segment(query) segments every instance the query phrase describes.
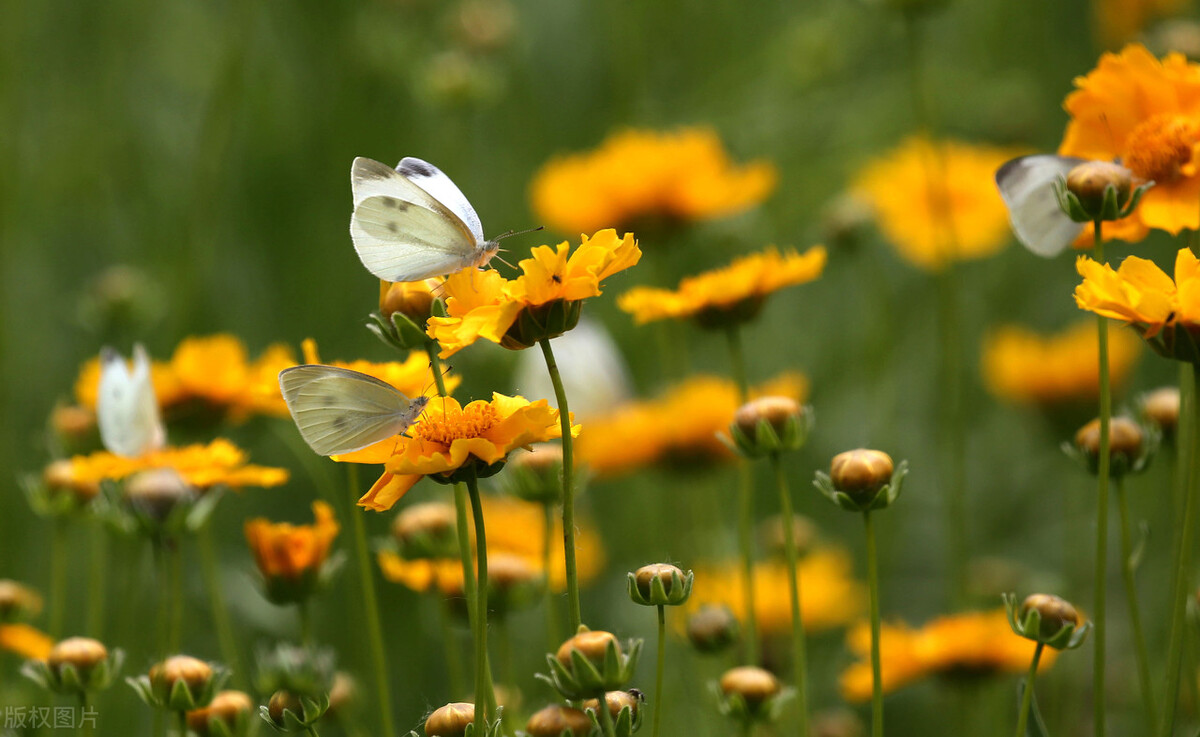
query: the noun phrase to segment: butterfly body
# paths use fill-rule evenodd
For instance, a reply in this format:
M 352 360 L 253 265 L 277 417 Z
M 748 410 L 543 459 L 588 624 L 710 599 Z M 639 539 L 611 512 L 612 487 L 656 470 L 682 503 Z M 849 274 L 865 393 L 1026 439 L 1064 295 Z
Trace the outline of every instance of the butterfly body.
M 305 442 L 318 454 L 327 456 L 345 454 L 362 449 L 403 432 L 418 418 L 428 402 L 428 397 L 422 396 L 411 400 L 389 384 L 372 376 L 344 368 L 322 365 L 301 365 L 282 370 L 279 375 L 280 388 L 289 410 Z
M 118 352 L 108 347 L 101 349 L 101 373 L 97 403 L 97 421 L 104 446 L 112 453 L 126 457 L 137 457 L 165 446 L 165 430 L 162 424 L 151 378 L 149 358 L 141 344 L 134 347 L 132 370 Z
M 356 251 L 365 267 L 378 278 L 394 282 L 414 281 L 485 265 L 499 250 L 498 240 L 488 240 L 484 235 L 478 215 L 457 186 L 435 166 L 420 159 L 406 156 L 395 169 L 373 160 L 358 156 L 352 164 L 352 184 L 354 207 L 350 229 Z

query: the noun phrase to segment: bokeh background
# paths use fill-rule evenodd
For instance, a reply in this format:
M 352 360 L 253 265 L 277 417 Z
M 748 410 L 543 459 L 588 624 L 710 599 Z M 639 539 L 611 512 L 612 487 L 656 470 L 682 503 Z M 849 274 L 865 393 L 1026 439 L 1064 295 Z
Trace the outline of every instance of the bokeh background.
M 906 494 L 881 522 L 884 616 L 919 623 L 950 610 L 938 477 L 937 293 L 931 276 L 901 260 L 869 225 L 847 238 L 831 229 L 830 208 L 863 165 L 919 129 L 912 98 L 912 42 L 901 15 L 880 3 L 814 0 L 802 3 L 566 2 L 559 0 L 298 0 L 293 3 L 4 0 L 0 9 L 0 464 L 8 479 L 0 496 L 0 576 L 45 586 L 50 524 L 30 511 L 17 480 L 48 463 L 47 418 L 57 402 L 70 400 L 79 366 L 107 342 L 127 353 L 135 340 L 163 359 L 185 336 L 232 332 L 256 355 L 270 343 L 316 338 L 326 358 L 392 358 L 361 325 L 377 304 L 378 284 L 358 263 L 348 237 L 350 160 L 359 155 L 392 162 L 411 154 L 436 162 L 472 200 L 489 235 L 539 224 L 528 197 L 531 177 L 553 155 L 596 147 L 608 133 L 630 126 L 667 130 L 697 124 L 715 127 L 736 161 L 767 159 L 779 169 L 779 185 L 760 208 L 696 227 L 671 243 L 641 237 L 646 264 L 616 277 L 584 310 L 614 334 L 640 395 L 652 395 L 673 378 L 646 329 L 616 309 L 614 296 L 638 283 L 662 285 L 765 246 L 830 246 L 829 264 L 820 280 L 776 295 L 746 335 L 752 383 L 793 367 L 809 375 L 818 425 L 807 447 L 787 461 L 801 511 L 856 554 L 856 575 L 864 576 L 860 524 L 808 491 L 812 474 L 835 453 L 856 446 L 880 447 L 912 464 Z M 1090 510 L 1092 483 L 1057 447 L 1093 411 L 1085 406 L 1056 418 L 988 396 L 979 375 L 979 345 L 990 326 L 1009 321 L 1055 331 L 1082 317 L 1069 296 L 1078 279 L 1068 257 L 1043 262 L 1014 244 L 999 254 L 958 268 L 966 394 L 969 543 L 972 559 L 998 559 L 1004 585 L 1048 589 L 1079 602 L 1090 602 L 1089 537 L 1073 549 L 1067 523 Z M 1096 8 L 1082 1 L 974 0 L 950 3 L 918 21 L 917 66 L 936 135 L 1038 151 L 1057 147 L 1066 120 L 1061 100 L 1102 51 L 1120 46 L 1096 24 Z M 733 471 L 690 480 L 654 471 L 590 486 L 581 503 L 603 533 L 609 555 L 604 575 L 584 592 L 585 618 L 597 626 L 652 638 L 653 616 L 625 599 L 624 572 L 662 558 L 680 563 L 733 549 L 733 529 L 681 525 L 700 486 L 726 487 L 733 515 Z M 261 418 L 226 429 L 260 462 L 293 468 L 287 487 L 228 496 L 214 520 L 230 603 L 246 649 L 295 627 L 289 615 L 260 601 L 242 536 L 242 520 L 257 515 L 304 522 L 315 488 L 286 445 L 287 424 Z M 428 633 L 433 610 L 411 592 L 384 583 L 383 607 L 396 709 L 405 728 L 445 700 L 441 646 Z M 727 731 L 701 682 L 720 667 L 694 658 L 676 638 L 669 653 L 686 677 L 669 680 L 670 733 L 721 734 Z M 135 640 L 157 601 L 149 559 L 127 550 L 113 562 L 110 620 Z M 941 718 L 957 691 L 927 682 L 888 698 L 890 732 L 899 735 L 946 731 Z M 317 616 L 318 638 L 339 648 L 346 665 L 366 671 L 350 601 L 357 585 L 349 569 Z M 480 345 L 453 358 L 465 398 L 514 390 L 514 354 Z M 836 672 L 850 660 L 836 631 L 814 640 L 813 704 L 837 706 Z M 972 686 L 995 718 L 975 719 L 975 734 L 1004 734 L 1011 727 L 1014 678 Z M 102 701 L 101 734 L 140 734 L 147 717 L 122 684 Z M 722 336 L 686 331 L 681 367 L 728 374 Z M 1134 482 L 1135 516 L 1164 520 L 1168 471 L 1162 465 Z M 1043 710 L 1055 716 L 1054 689 L 1086 678 L 1092 654 L 1087 648 L 1064 658 L 1047 678 Z M 1161 652 L 1166 575 L 1143 565 L 1152 652 Z M 1177 378 L 1176 366 L 1146 355 L 1118 400 Z M 516 630 L 519 672 L 544 668 L 537 614 Z M 185 641 L 196 654 L 217 657 L 198 587 Z M 1122 609 L 1113 604 L 1113 673 L 1132 673 Z M 546 232 L 505 241 L 514 263 L 529 247 L 578 235 Z M 82 601 L 88 546 L 72 539 L 71 585 Z M 131 289 L 136 307 L 126 319 L 110 320 L 105 294 Z M 1157 233 L 1136 250 L 1168 266 L 1175 244 Z M 1152 528 L 1146 559 L 1166 569 L 1169 535 Z M 1110 698 L 1136 706 L 1135 685 L 1117 675 Z M 1153 51 L 1165 51 L 1162 24 L 1137 30 Z M 0 695 L 17 704 L 27 686 L 1 681 Z M 776 509 L 764 472 L 758 508 Z M 978 592 L 979 607 L 997 605 L 1000 588 Z M 374 534 L 384 535 L 389 517 L 367 514 Z M 70 609 L 67 626 L 83 624 L 81 609 Z M 643 688 L 652 680 L 652 659 L 644 659 Z M 425 481 L 411 496 L 441 493 Z M 10 660 L 0 678 L 17 679 Z

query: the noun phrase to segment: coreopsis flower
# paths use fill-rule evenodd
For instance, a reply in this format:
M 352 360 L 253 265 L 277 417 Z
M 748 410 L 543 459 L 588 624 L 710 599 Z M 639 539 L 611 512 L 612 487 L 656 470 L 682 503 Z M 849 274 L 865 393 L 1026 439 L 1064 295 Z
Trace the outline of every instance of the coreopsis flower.
M 294 525 L 287 523 L 273 523 L 263 518 L 255 518 L 246 522 L 244 530 L 247 541 L 263 579 L 268 599 L 276 603 L 289 603 L 305 600 L 325 577 L 323 569 L 330 556 L 333 542 L 340 529 L 331 507 L 321 500 L 311 504 L 315 521 L 313 525 Z
M 358 502 L 360 506 L 377 511 L 389 510 L 421 477 L 429 476 L 440 482 L 452 483 L 462 469 L 483 477 L 499 471 L 510 451 L 560 436 L 559 413 L 544 400 L 530 402 L 522 397 L 511 397 L 495 393 L 490 401 L 476 400 L 462 407 L 454 398 L 437 398 L 430 400 L 418 422 L 408 428 L 407 434 L 346 455 L 338 456 L 338 460 L 361 463 L 383 463 L 386 470 L 366 494 Z M 578 434 L 579 426 L 573 426 L 572 435 Z
M 930 675 L 1024 673 L 1029 667 L 1036 644 L 1013 633 L 1006 612 L 1002 609 L 984 612 L 968 612 L 935 619 L 916 631 L 903 624 L 885 624 L 882 629 L 880 646 L 882 688 L 885 693 L 894 691 Z M 849 632 L 847 639 L 850 648 L 860 659 L 841 673 L 840 684 L 843 697 L 852 702 L 865 702 L 871 698 L 873 678 L 869 660 L 870 628 L 865 622 Z M 1050 667 L 1057 654 L 1053 650 L 1042 654 L 1039 669 Z
M 1082 256 L 1075 262 L 1083 281 L 1075 289 L 1075 301 L 1080 308 L 1134 326 L 1155 351 L 1165 356 L 1192 362 L 1200 361 L 1200 350 L 1197 346 L 1197 337 L 1200 333 L 1200 262 L 1187 247 L 1177 253 L 1173 280 L 1151 261 L 1133 256 L 1127 257 L 1117 270 Z
M 1021 326 L 1005 325 L 990 332 L 983 343 L 982 369 L 986 386 L 992 394 L 1002 399 L 1025 404 L 1048 405 L 1094 400 L 1098 395 L 1099 379 L 1097 330 L 1090 321 L 1073 325 L 1062 331 L 1049 335 L 1044 335 Z M 1139 340 L 1129 332 L 1109 329 L 1109 369 L 1113 385 L 1119 387 L 1127 380 L 1139 356 Z
M 1125 219 L 1104 225 L 1103 236 L 1129 241 L 1141 240 L 1152 227 L 1173 233 L 1200 227 L 1200 211 L 1195 204 L 1200 195 L 1200 66 L 1174 52 L 1159 60 L 1141 45 L 1131 44 L 1118 53 L 1104 53 L 1095 70 L 1075 80 L 1076 90 L 1068 95 L 1063 105 L 1071 117 L 1058 153 L 1095 160 L 1120 161 L 1137 179 L 1154 182 L 1135 211 Z
M 55 642 L 53 638 L 30 625 L 22 623 L 16 624 L 0 624 L 0 650 L 9 651 L 28 659 L 45 660 L 53 649 Z
M 8 579 L 0 579 L 0 624 L 26 621 L 34 618 L 43 610 L 43 598 L 37 591 L 16 581 Z
M 629 403 L 615 408 L 610 414 L 588 421 L 588 430 L 579 437 L 578 450 L 580 462 L 599 476 L 613 476 L 655 463 L 666 462 L 687 466 L 731 459 L 735 456 L 717 435 L 726 433 L 741 402 L 737 386 L 732 380 L 711 376 L 694 376 L 673 388 L 660 398 Z M 802 404 L 809 393 L 808 379 L 797 372 L 783 374 L 751 390 L 751 397 L 774 395 L 788 397 Z
M 761 160 L 740 167 L 731 162 L 716 132 L 704 126 L 664 133 L 633 129 L 612 134 L 593 152 L 563 156 L 550 161 L 536 174 L 530 189 L 534 212 L 549 226 L 566 233 L 589 232 L 611 225 L 629 226 L 650 221 L 687 222 L 706 220 L 737 214 L 760 203 L 775 187 L 777 176 L 774 166 Z
M 760 311 L 766 296 L 785 287 L 814 280 L 821 274 L 827 259 L 824 246 L 814 246 L 801 255 L 791 249 L 781 252 L 773 246 L 762 252 L 739 257 L 726 266 L 683 279 L 676 290 L 636 286 L 618 299 L 619 308 L 632 315 L 638 325 L 657 320 L 692 318 L 703 327 L 721 327 L 754 319 Z
M 180 447 L 169 446 L 148 452 L 138 457 L 123 457 L 107 451 L 100 451 L 84 456 L 70 458 L 72 483 L 96 483 L 106 480 L 121 480 L 141 471 L 160 469 L 173 469 L 188 484 L 202 490 L 221 484 L 236 489 L 249 486 L 272 487 L 285 483 L 289 477 L 286 469 L 248 464 L 246 452 L 225 439 L 219 438 L 207 444 L 197 444 Z
M 915 135 L 884 156 L 868 164 L 855 179 L 852 189 L 873 207 L 881 232 L 904 259 L 923 269 L 939 272 L 948 262 L 988 257 L 999 251 L 1009 240 L 1009 221 L 1005 205 L 992 183 L 993 173 L 1004 163 L 1020 153 L 1012 149 L 950 141 L 933 141 Z
M 580 245 L 572 252 L 566 240 L 556 247 L 540 246 L 533 248 L 531 257 L 518 262 L 523 275 L 513 280 L 504 279 L 496 270 L 463 269 L 445 281 L 446 317 L 432 317 L 428 322 L 428 334 L 442 346 L 441 357 L 445 358 L 483 338 L 513 350 L 519 350 L 569 331 L 578 322 L 583 300 L 601 294 L 600 281 L 637 263 L 642 254 L 631 232 L 619 237 L 614 229 L 597 231 L 592 237 L 582 236 Z
M 495 554 L 511 555 L 521 558 L 539 573 L 543 573 L 544 510 L 541 504 L 502 497 L 483 496 L 481 500 L 487 529 L 487 545 L 489 557 Z M 444 594 L 462 590 L 462 561 L 456 557 L 409 560 L 391 551 L 380 551 L 378 559 L 384 578 L 418 592 L 437 590 Z M 586 584 L 598 576 L 605 562 L 605 553 L 598 531 L 587 520 L 576 517 L 576 548 L 577 570 L 580 582 Z M 565 591 L 566 581 L 561 520 L 556 520 L 551 531 L 549 558 L 550 563 L 549 582 L 552 592 Z M 474 534 L 468 537 L 474 544 Z
M 846 551 L 837 548 L 817 547 L 799 560 L 798 575 L 803 584 L 801 617 L 806 631 L 813 632 L 849 625 L 863 615 L 867 599 L 866 586 L 852 577 L 852 561 Z M 770 635 L 784 635 L 792 632 L 791 605 L 787 566 L 784 560 L 772 559 L 754 563 L 755 618 L 762 633 Z M 741 561 L 730 560 L 716 565 L 699 565 L 694 569 L 695 581 L 691 597 L 685 607 L 688 612 L 697 611 L 706 605 L 725 605 L 741 621 L 745 621 L 746 611 L 741 583 L 743 573 Z

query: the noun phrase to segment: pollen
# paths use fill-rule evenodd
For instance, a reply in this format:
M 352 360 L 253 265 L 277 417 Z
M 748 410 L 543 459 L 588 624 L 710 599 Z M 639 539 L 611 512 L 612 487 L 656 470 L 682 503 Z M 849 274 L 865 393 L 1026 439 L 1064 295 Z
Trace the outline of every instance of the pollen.
M 1194 146 L 1200 138 L 1196 123 L 1178 116 L 1162 114 L 1150 117 L 1136 126 L 1127 138 L 1125 156 L 1123 162 L 1137 177 L 1161 183 L 1169 183 L 1190 172 L 1184 172 L 1183 167 L 1191 162 Z
M 456 439 L 482 437 L 499 419 L 496 409 L 490 404 L 480 402 L 471 404 L 461 410 L 448 405 L 443 413 L 436 408 L 427 409 L 420 423 L 410 428 L 414 437 L 448 446 Z

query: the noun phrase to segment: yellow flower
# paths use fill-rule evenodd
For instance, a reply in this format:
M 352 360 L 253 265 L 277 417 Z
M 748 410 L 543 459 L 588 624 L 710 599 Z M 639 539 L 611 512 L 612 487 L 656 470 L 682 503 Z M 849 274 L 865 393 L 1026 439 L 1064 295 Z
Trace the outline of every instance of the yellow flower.
M 845 626 L 861 617 L 867 600 L 865 586 L 851 577 L 852 561 L 843 549 L 817 547 L 799 560 L 798 576 L 802 582 L 801 617 L 806 630 L 811 632 Z M 756 621 L 763 633 L 783 635 L 792 632 L 788 570 L 785 562 L 777 558 L 758 562 L 754 565 L 755 611 Z M 730 561 L 718 565 L 696 566 L 693 592 L 684 609 L 688 614 L 707 604 L 722 604 L 727 606 L 740 621 L 745 621 L 746 610 L 741 583 L 743 570 L 741 561 Z
M 488 555 L 504 554 L 517 556 L 539 573 L 543 573 L 543 537 L 544 511 L 541 504 L 500 497 L 483 496 L 482 500 L 487 536 Z M 379 553 L 378 559 L 385 578 L 415 591 L 428 591 L 435 588 L 444 594 L 462 591 L 462 565 L 459 559 L 429 559 L 407 560 L 392 552 Z M 578 574 L 581 584 L 593 580 L 603 567 L 605 557 L 599 534 L 594 527 L 577 517 L 575 542 Z M 565 591 L 566 579 L 561 521 L 556 521 L 551 534 L 550 565 L 550 585 L 553 591 Z
M 0 650 L 7 650 L 27 659 L 45 660 L 55 644 L 53 638 L 27 624 L 0 624 Z
M 1151 227 L 1177 234 L 1180 230 L 1200 228 L 1200 170 L 1196 167 L 1200 160 L 1200 66 L 1173 52 L 1160 61 L 1143 47 L 1137 44 L 1126 46 L 1119 54 L 1105 53 L 1094 71 L 1075 80 L 1076 90 L 1068 95 L 1063 105 L 1071 117 L 1058 153 L 1098 160 L 1118 160 L 1139 179 L 1155 182 L 1129 218 L 1104 225 L 1104 236 L 1130 241 L 1141 240 Z
M 1098 395 L 1099 377 L 1097 332 L 1094 323 L 1087 321 L 1073 326 L 1057 334 L 1044 336 L 1021 326 L 1009 325 L 1000 327 L 986 337 L 983 348 L 982 367 L 986 386 L 997 397 L 1017 402 L 1041 405 L 1095 399 Z M 1109 361 L 1113 385 L 1121 385 L 1129 375 L 1137 359 L 1140 345 L 1136 337 L 1127 332 L 1109 330 Z
M 597 231 L 591 238 L 582 235 L 580 246 L 571 252 L 567 241 L 554 248 L 544 246 L 534 247 L 530 258 L 519 261 L 522 275 L 514 280 L 507 280 L 494 270 L 465 269 L 449 277 L 445 283 L 447 317 L 433 317 L 428 320 L 428 334 L 442 345 L 441 357 L 446 358 L 482 337 L 510 349 L 523 349 L 543 338 L 552 338 L 575 326 L 583 299 L 601 295 L 600 281 L 637 263 L 642 254 L 631 232 L 618 239 L 615 229 Z
M 1112 44 L 1124 42 L 1138 35 L 1150 20 L 1159 17 L 1166 17 L 1182 10 L 1187 3 L 1186 0 L 1093 0 L 1093 7 L 1101 40 L 1106 44 Z
M 184 480 L 193 486 L 202 489 L 221 484 L 235 488 L 247 486 L 272 487 L 286 483 L 288 472 L 284 469 L 247 464 L 247 454 L 227 440 L 219 438 L 206 445 L 198 444 L 182 447 L 169 447 L 151 451 L 137 458 L 123 457 L 104 451 L 70 459 L 72 476 L 75 483 L 95 483 L 105 480 L 120 480 L 140 471 L 164 468 L 174 469 Z
M 317 571 L 328 558 L 333 542 L 340 530 L 332 509 L 326 502 L 316 501 L 312 505 L 315 521 L 314 525 L 294 525 L 287 523 L 273 523 L 263 518 L 257 518 L 247 521 L 244 528 L 246 538 L 259 570 L 266 579 L 285 579 L 296 581 Z
M 1029 668 L 1036 644 L 1013 633 L 1004 609 L 985 612 L 969 612 L 935 619 L 916 631 L 902 624 L 882 626 L 880 643 L 882 688 L 885 693 L 894 691 L 929 675 L 1012 673 L 1023 673 Z M 847 634 L 848 647 L 861 659 L 844 670 L 839 680 L 843 697 L 849 701 L 862 702 L 871 699 L 873 678 L 870 662 L 870 628 L 862 622 Z M 1049 667 L 1057 657 L 1057 652 L 1047 648 L 1042 654 L 1039 669 Z
M 1012 149 L 950 141 L 935 142 L 917 135 L 908 139 L 887 155 L 868 164 L 855 180 L 852 189 L 874 209 L 880 230 L 903 258 L 926 270 L 938 271 L 949 261 L 983 258 L 998 252 L 1009 240 L 1010 229 L 1007 211 L 993 181 L 995 170 L 1021 152 Z
M 756 316 L 767 295 L 784 287 L 815 280 L 821 273 L 827 259 L 824 246 L 813 247 L 801 255 L 790 249 L 782 254 L 773 246 L 763 252 L 737 258 L 727 266 L 683 279 L 676 291 L 647 287 L 637 287 L 623 294 L 618 301 L 619 308 L 633 315 L 637 324 L 670 318 L 676 319 L 694 317 L 703 326 L 721 326 L 732 320 L 740 322 Z
M 577 444 L 579 462 L 601 477 L 619 475 L 653 463 L 668 461 L 684 466 L 731 459 L 734 455 L 716 436 L 726 433 L 741 402 L 736 384 L 732 380 L 710 376 L 694 376 L 657 399 L 633 402 L 616 408 L 609 414 L 589 421 Z M 808 380 L 799 373 L 786 373 L 752 390 L 751 396 L 784 395 L 802 403 L 808 394 Z
M 410 398 L 426 394 L 433 389 L 435 382 L 430 367 L 427 355 L 422 351 L 413 351 L 403 362 L 371 362 L 364 360 L 324 362 L 320 359 L 315 341 L 307 339 L 301 344 L 306 364 L 321 364 L 344 368 L 375 377 L 391 385 Z M 447 391 L 452 392 L 461 384 L 461 377 L 446 372 L 444 379 Z M 275 382 L 275 392 L 282 402 L 277 376 Z
M 560 436 L 559 413 L 544 400 L 530 402 L 522 397 L 510 397 L 495 393 L 491 401 L 476 400 L 463 407 L 453 398 L 432 398 L 417 422 L 408 429 L 408 434 L 351 454 L 339 456 L 338 460 L 361 463 L 384 463 L 386 470 L 367 493 L 358 502 L 360 506 L 377 511 L 389 510 L 421 477 L 432 475 L 447 481 L 461 468 L 470 463 L 480 475 L 500 468 L 487 468 L 503 462 L 512 450 Z M 578 435 L 579 427 L 574 426 L 571 434 Z
M 759 204 L 775 187 L 777 176 L 773 165 L 760 160 L 738 168 L 730 161 L 716 132 L 701 126 L 668 133 L 631 129 L 612 134 L 595 152 L 563 156 L 550 161 L 536 174 L 530 189 L 534 212 L 549 226 L 565 233 L 590 232 L 609 226 L 631 227 L 636 221 L 655 220 L 697 221 L 732 215 Z

